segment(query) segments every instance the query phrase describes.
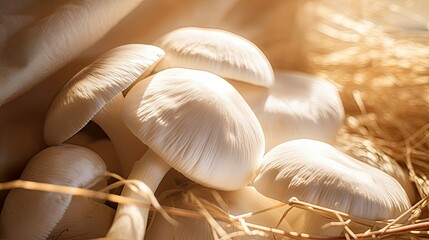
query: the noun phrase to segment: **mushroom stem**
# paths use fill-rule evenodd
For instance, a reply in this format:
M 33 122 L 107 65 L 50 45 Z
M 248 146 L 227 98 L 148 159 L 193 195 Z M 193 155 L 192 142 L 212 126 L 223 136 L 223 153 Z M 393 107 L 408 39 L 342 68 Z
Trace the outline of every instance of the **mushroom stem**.
M 93 118 L 92 120 L 100 126 L 105 132 L 113 143 L 119 159 L 123 177 L 128 176 L 134 164 L 145 152 L 148 148 L 137 137 L 136 138 L 124 124 L 122 120 L 121 114 L 124 98 L 121 92 L 108 102 L 105 105 Z
M 125 197 L 140 199 L 147 201 L 148 206 L 146 207 L 140 205 L 138 206 L 134 204 L 119 205 L 115 217 L 114 221 L 107 235 L 108 238 L 123 239 L 142 239 L 144 238 L 150 202 L 146 200 L 128 188 L 125 188 L 122 194 Z M 142 157 L 140 160 L 136 161 L 128 179 L 135 179 L 140 180 L 143 182 L 154 192 L 167 172 L 172 168 L 155 153 L 149 149 Z

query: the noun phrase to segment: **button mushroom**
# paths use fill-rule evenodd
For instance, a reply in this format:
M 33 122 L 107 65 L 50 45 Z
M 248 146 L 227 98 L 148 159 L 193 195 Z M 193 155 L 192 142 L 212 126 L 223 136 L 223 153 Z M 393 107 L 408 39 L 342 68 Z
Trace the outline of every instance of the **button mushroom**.
M 262 130 L 259 123 L 250 108 L 234 88 L 223 79 L 213 74 L 203 71 L 177 68 L 164 70 L 136 84 L 126 96 L 123 111 L 123 118 L 126 125 L 132 132 L 150 148 L 136 164 L 129 177 L 142 180 L 154 191 L 168 170 L 173 167 L 191 180 L 206 186 L 222 190 L 236 190 L 242 188 L 250 181 L 255 169 L 262 158 L 264 150 L 264 139 Z M 130 205 L 119 205 L 114 223 L 108 237 L 125 237 L 135 239 L 143 239 L 148 209 Z M 129 192 L 125 191 L 123 195 L 128 196 Z
M 97 123 L 106 133 L 113 143 L 120 159 L 123 176 L 127 176 L 133 165 L 134 161 L 138 160 L 147 149 L 124 125 L 122 121 L 121 114 L 123 98 L 122 92 L 128 87 L 158 61 L 163 57 L 164 51 L 154 46 L 138 44 L 131 44 L 118 47 L 109 51 L 93 63 L 82 70 L 71 79 L 60 91 L 53 100 L 46 116 L 44 134 L 47 145 L 58 145 L 74 135 L 80 130 L 91 120 Z
M 169 68 L 180 67 L 208 71 L 224 78 L 247 82 L 259 86 L 268 87 L 274 85 L 274 75 L 271 65 L 261 50 L 255 45 L 246 39 L 227 31 L 217 29 L 188 27 L 175 30 L 165 35 L 158 40 L 156 44 L 166 51 L 166 55 L 156 67 L 155 70 L 158 71 Z
M 33 191 L 18 189 L 12 189 L 7 197 L 1 215 L 1 221 L 4 232 L 5 239 L 46 239 L 64 214 L 70 203 L 72 196 L 67 194 Z M 21 179 L 31 181 L 55 184 L 76 187 L 84 187 L 105 173 L 106 169 L 104 162 L 97 154 L 88 149 L 79 146 L 69 145 L 61 145 L 44 149 L 33 157 L 26 166 L 21 176 Z
M 396 218 L 411 206 L 406 193 L 399 183 L 392 177 L 377 169 L 348 156 L 326 143 L 314 140 L 302 139 L 286 142 L 274 148 L 266 154 L 258 170 L 254 183 L 255 188 L 264 195 L 286 203 L 290 198 L 295 197 L 303 201 L 346 213 L 352 216 L 372 220 L 382 220 Z M 316 214 L 308 212 L 304 224 L 302 231 L 313 234 L 339 235 L 343 227 L 321 230 L 321 226 L 330 221 Z
M 252 109 L 260 122 L 264 132 L 266 143 L 266 152 L 275 146 L 288 140 L 303 138 L 308 138 L 333 143 L 336 135 L 342 124 L 344 119 L 344 108 L 337 89 L 333 84 L 321 78 L 308 74 L 290 71 L 281 71 L 275 73 L 276 80 L 273 86 L 268 88 L 264 88 L 236 81 L 229 81 L 238 91 L 243 97 Z

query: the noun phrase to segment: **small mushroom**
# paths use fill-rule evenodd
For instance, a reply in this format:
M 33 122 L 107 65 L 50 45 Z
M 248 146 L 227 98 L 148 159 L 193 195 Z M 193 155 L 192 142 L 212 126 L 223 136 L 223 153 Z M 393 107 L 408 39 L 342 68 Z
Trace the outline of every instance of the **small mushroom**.
M 229 81 L 238 91 L 243 97 L 252 109 L 260 122 L 264 132 L 266 144 L 266 151 L 283 142 L 294 139 L 307 138 L 333 143 L 336 135 L 342 124 L 344 119 L 344 108 L 337 89 L 333 84 L 328 81 L 309 74 L 290 71 L 281 71 L 275 73 L 276 80 L 273 86 L 268 88 L 264 88 L 236 81 Z
M 352 216 L 372 220 L 382 220 L 396 218 L 411 206 L 405 191 L 395 179 L 383 172 L 371 166 L 361 162 L 339 151 L 327 143 L 308 139 L 300 139 L 283 143 L 274 148 L 266 154 L 258 170 L 257 176 L 254 180 L 254 186 L 258 191 L 267 196 L 286 203 L 290 198 L 295 197 L 306 202 L 346 213 Z M 318 215 L 307 212 L 302 231 L 313 234 L 339 235 L 343 227 L 333 227 L 324 231 L 320 227 L 330 221 Z
M 200 184 L 220 190 L 237 190 L 245 186 L 251 179 L 255 169 L 262 158 L 264 150 L 264 139 L 262 130 L 256 117 L 239 93 L 225 80 L 211 73 L 203 71 L 177 68 L 162 71 L 136 84 L 127 95 L 124 103 L 123 118 L 126 125 L 134 134 L 150 148 L 141 159 L 137 161 L 129 177 L 139 179 L 145 183 L 154 191 L 168 170 L 172 167 L 190 179 Z M 132 205 L 119 205 L 114 223 L 108 237 L 123 237 L 135 239 L 143 239 L 148 209 Z M 130 191 L 125 190 L 123 196 L 131 196 Z
M 287 215 L 287 221 L 283 220 L 277 227 L 285 211 L 289 210 L 289 206 L 285 205 L 277 208 L 282 203 L 261 194 L 252 187 L 248 187 L 235 191 L 216 191 L 223 202 L 218 204 L 218 200 L 213 195 L 214 190 L 200 186 L 196 186 L 186 191 L 178 191 L 174 194 L 166 196 L 161 202 L 162 205 L 198 212 L 198 206 L 187 197 L 191 193 L 195 196 L 224 211 L 225 213 L 236 216 L 249 214 L 249 216 L 242 218 L 245 222 L 284 230 L 291 231 L 288 221 L 295 221 L 294 216 Z M 178 240 L 199 239 L 213 239 L 212 229 L 206 219 L 200 218 L 181 216 L 173 216 L 178 223 L 175 227 L 160 216 L 155 215 L 153 222 L 149 225 L 145 239 L 174 239 Z M 227 222 L 219 220 L 218 223 L 226 233 L 231 233 L 240 230 Z M 255 232 L 256 235 L 244 236 L 239 239 L 268 239 L 265 237 L 261 237 Z M 269 207 L 277 207 L 267 211 L 259 212 L 268 209 Z M 253 215 L 248 213 L 256 213 Z
M 131 44 L 118 47 L 109 51 L 93 63 L 82 70 L 71 79 L 60 91 L 53 100 L 46 115 L 44 134 L 47 145 L 57 145 L 64 142 L 75 134 L 80 130 L 91 120 L 97 123 L 106 133 L 113 143 L 120 159 L 123 176 L 127 176 L 133 165 L 134 161 L 138 160 L 147 149 L 124 125 L 121 116 L 123 97 L 122 92 L 131 85 L 159 60 L 163 57 L 164 51 L 154 46 L 139 44 Z
M 12 189 L 7 197 L 1 215 L 1 222 L 5 239 L 46 239 L 63 216 L 70 203 L 72 196 L 67 194 L 32 191 L 20 189 Z M 106 169 L 104 162 L 97 154 L 88 149 L 83 147 L 65 144 L 63 145 L 46 148 L 34 156 L 27 164 L 20 178 L 23 180 L 76 187 L 84 187 L 94 182 L 96 178 L 101 176 L 105 173 Z
M 159 39 L 155 44 L 166 51 L 166 55 L 156 67 L 155 70 L 158 71 L 165 69 L 177 67 L 208 71 L 224 78 L 241 81 L 260 86 L 267 87 L 274 85 L 274 75 L 271 65 L 261 50 L 255 45 L 243 37 L 234 34 L 223 30 L 206 28 L 187 27 L 178 29 L 168 33 Z

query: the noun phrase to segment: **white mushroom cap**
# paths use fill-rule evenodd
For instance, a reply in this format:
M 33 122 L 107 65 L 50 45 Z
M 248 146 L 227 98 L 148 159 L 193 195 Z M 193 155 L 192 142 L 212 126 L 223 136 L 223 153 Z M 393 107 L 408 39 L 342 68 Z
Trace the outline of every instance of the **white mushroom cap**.
M 381 220 L 395 218 L 411 206 L 406 193 L 399 183 L 392 177 L 377 169 L 348 156 L 326 143 L 314 140 L 302 139 L 286 142 L 274 148 L 266 154 L 254 182 L 254 187 L 264 195 L 286 203 L 293 196 L 303 201 L 344 212 L 357 217 L 373 220 Z
M 125 98 L 123 117 L 125 124 L 136 136 L 170 165 L 190 179 L 201 184 L 223 190 L 236 190 L 246 185 L 260 161 L 264 151 L 264 139 L 261 127 L 256 117 L 242 97 L 228 82 L 213 74 L 203 71 L 177 68 L 162 71 L 140 82 L 134 86 Z
M 208 71 L 225 78 L 241 81 L 260 86 L 267 87 L 273 85 L 274 81 L 274 77 L 273 70 L 269 62 L 261 50 L 255 45 L 242 37 L 226 31 L 215 29 L 188 27 L 175 30 L 165 35 L 158 40 L 156 44 L 166 51 L 166 56 L 155 68 L 156 71 L 176 67 L 180 67 Z
M 137 79 L 145 76 L 159 59 L 163 57 L 164 51 L 155 46 L 139 44 L 130 44 L 121 46 L 109 51 L 93 63 L 82 70 L 65 85 L 55 97 L 51 104 L 46 117 L 44 133 L 45 140 L 48 145 L 56 145 L 63 142 L 78 132 L 91 120 L 99 125 L 109 137 L 115 146 L 121 166 L 122 176 L 128 176 L 135 161 L 139 159 L 147 149 L 124 125 L 121 116 L 123 97 L 122 91 L 132 85 Z
M 260 122 L 264 132 L 266 144 L 266 152 L 275 146 L 288 140 L 303 138 L 308 138 L 333 143 L 336 135 L 342 124 L 344 119 L 344 108 L 337 89 L 333 84 L 328 81 L 318 77 L 304 73 L 289 71 L 275 72 L 276 79 L 275 84 L 268 88 L 263 88 L 244 83 L 229 81 L 240 93 L 252 109 Z
M 6 239 L 46 239 L 59 221 L 68 207 L 71 200 L 72 196 L 67 194 L 43 192 L 33 191 L 18 189 L 12 189 L 8 195 L 1 213 L 1 221 L 4 233 Z M 98 155 L 90 150 L 83 147 L 71 145 L 62 145 L 46 148 L 40 152 L 31 159 L 26 166 L 21 176 L 21 179 L 31 181 L 55 184 L 76 187 L 84 187 L 92 182 L 106 171 L 104 163 Z
M 196 70 L 175 68 L 162 71 L 136 84 L 126 96 L 123 109 L 123 119 L 125 124 L 135 136 L 151 148 L 134 165 L 129 177 L 141 180 L 154 192 L 162 179 L 168 171 L 172 167 L 190 179 L 200 184 L 222 190 L 236 190 L 245 186 L 250 180 L 264 153 L 264 136 L 260 125 L 256 117 L 242 97 L 228 82 L 212 73 Z M 119 205 L 115 216 L 115 220 L 107 235 L 111 238 L 125 238 L 140 239 L 144 237 L 148 209 L 133 205 Z M 138 197 L 126 188 L 122 195 L 129 197 Z
M 108 102 L 127 88 L 153 65 L 163 57 L 164 51 L 155 46 L 139 44 L 130 44 L 118 47 L 107 52 L 99 59 L 76 74 L 60 91 L 53 100 L 48 111 L 46 119 L 44 132 L 45 140 L 48 145 L 57 145 L 63 142 L 75 134 L 85 126 L 104 106 Z

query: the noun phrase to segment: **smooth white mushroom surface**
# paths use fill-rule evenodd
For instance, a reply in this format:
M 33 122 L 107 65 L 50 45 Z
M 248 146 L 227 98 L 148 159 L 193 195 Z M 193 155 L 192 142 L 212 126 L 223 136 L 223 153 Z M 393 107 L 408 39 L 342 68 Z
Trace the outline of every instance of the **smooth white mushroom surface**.
M 406 192 L 395 179 L 381 171 L 357 160 L 339 151 L 329 144 L 314 140 L 300 139 L 286 142 L 274 148 L 268 152 L 259 168 L 257 176 L 254 181 L 254 186 L 258 191 L 267 196 L 286 203 L 290 198 L 295 197 L 303 201 L 347 213 L 353 216 L 371 220 L 382 220 L 395 218 L 409 208 L 410 204 Z M 324 221 L 315 214 L 307 214 L 306 222 L 303 227 L 303 231 L 311 233 L 323 232 L 320 228 L 323 224 L 331 221 Z M 336 233 L 332 235 L 338 235 L 341 231 Z
M 192 180 L 204 185 L 224 190 L 236 190 L 246 185 L 262 157 L 264 149 L 264 139 L 261 127 L 257 119 L 245 101 L 231 85 L 223 79 L 213 74 L 197 70 L 175 68 L 162 71 L 136 84 L 126 96 L 123 111 L 123 118 L 126 125 L 137 137 L 171 166 Z
M 166 51 L 166 55 L 155 68 L 156 71 L 177 67 L 187 68 L 208 71 L 225 78 L 241 81 L 260 86 L 267 87 L 274 85 L 274 77 L 273 70 L 270 63 L 261 50 L 255 45 L 246 39 L 230 32 L 218 29 L 189 27 L 177 29 L 168 33 L 159 39 L 154 43 Z
M 97 123 L 106 133 L 114 144 L 120 159 L 123 175 L 127 176 L 131 170 L 133 163 L 148 149 L 139 140 L 135 138 L 123 124 L 121 117 L 121 113 L 123 100 L 122 92 L 131 85 L 158 61 L 164 56 L 164 51 L 157 47 L 151 45 L 137 44 L 131 44 L 118 47 L 111 50 L 102 55 L 99 59 L 79 72 L 57 93 L 50 106 L 45 120 L 44 137 L 48 145 L 58 145 L 74 135 L 80 130 L 91 120 Z
M 357 217 L 374 220 L 379 220 L 395 218 L 411 206 L 406 193 L 402 187 L 394 178 L 379 170 L 367 164 L 361 162 L 339 151 L 329 144 L 314 140 L 300 139 L 286 142 L 274 148 L 266 154 L 254 181 L 255 188 L 265 195 L 286 203 L 292 197 L 296 197 L 301 200 L 350 214 Z
M 19 189 L 12 189 L 7 197 L 1 215 L 1 221 L 4 237 L 7 239 L 46 239 L 63 216 L 70 203 L 72 196 L 67 194 L 34 191 Z M 106 169 L 104 162 L 97 154 L 87 148 L 65 144 L 58 146 L 50 147 L 43 150 L 33 157 L 26 166 L 20 178 L 24 180 L 76 187 L 84 187 L 105 173 Z
M 138 83 L 130 90 L 125 99 L 123 111 L 123 118 L 126 126 L 143 142 L 151 148 L 136 162 L 129 177 L 141 180 L 148 185 L 154 192 L 165 174 L 172 167 L 190 179 L 200 184 L 222 190 L 237 190 L 245 186 L 250 180 L 264 153 L 264 138 L 262 129 L 256 117 L 239 93 L 225 80 L 209 72 L 187 69 L 175 68 L 161 71 Z M 114 223 L 107 237 L 124 237 L 140 239 L 144 237 L 148 209 L 132 205 L 119 205 Z M 136 195 L 125 189 L 123 196 L 134 196 Z
M 303 138 L 308 138 L 333 143 L 335 140 L 336 135 L 344 120 L 344 108 L 340 97 L 337 88 L 327 80 L 306 73 L 290 71 L 275 71 L 276 82 L 268 88 L 264 88 L 236 81 L 229 81 L 243 97 L 252 109 L 260 122 L 264 132 L 266 143 L 266 151 L 268 151 L 277 145 L 289 140 Z
M 107 52 L 95 62 L 83 69 L 78 73 L 61 89 L 52 102 L 48 111 L 45 123 L 45 138 L 48 145 L 56 145 L 63 142 L 75 134 L 89 122 L 105 104 L 127 88 L 151 66 L 164 55 L 164 51 L 154 46 L 138 44 L 131 44 L 118 47 Z

